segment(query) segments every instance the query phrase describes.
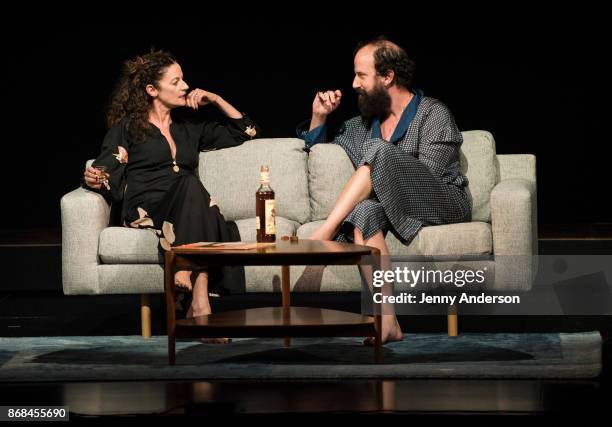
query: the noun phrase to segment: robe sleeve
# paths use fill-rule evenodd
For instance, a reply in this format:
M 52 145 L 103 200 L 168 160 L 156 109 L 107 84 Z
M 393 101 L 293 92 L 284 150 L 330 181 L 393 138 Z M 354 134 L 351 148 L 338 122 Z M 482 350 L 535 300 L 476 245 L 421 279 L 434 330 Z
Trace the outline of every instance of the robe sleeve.
M 460 150 L 463 140 L 462 135 L 457 126 L 453 116 L 449 109 L 442 103 L 434 104 L 421 127 L 418 159 L 430 169 L 437 177 L 441 178 L 443 182 L 463 186 L 467 185 L 467 178 L 461 174 L 460 165 Z
M 296 130 L 297 136 L 305 141 L 306 147 L 309 149 L 316 144 L 321 143 L 332 143 L 340 146 L 343 148 L 354 165 L 360 164 L 362 156 L 359 145 L 354 137 L 354 132 L 350 132 L 349 129 L 353 129 L 360 124 L 354 118 L 344 122 L 336 132 L 331 141 L 328 139 L 327 130 L 327 125 L 325 124 L 311 130 L 308 130 L 310 123 L 310 119 L 299 124 Z

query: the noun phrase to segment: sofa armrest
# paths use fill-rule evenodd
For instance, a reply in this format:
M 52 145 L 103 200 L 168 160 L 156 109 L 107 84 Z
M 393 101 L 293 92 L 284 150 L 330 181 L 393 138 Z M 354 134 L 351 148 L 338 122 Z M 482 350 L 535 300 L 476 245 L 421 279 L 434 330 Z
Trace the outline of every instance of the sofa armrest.
M 110 207 L 101 195 L 83 188 L 79 188 L 61 197 L 62 244 L 62 273 L 63 289 L 65 294 L 97 294 L 99 288 L 97 267 L 99 263 L 98 252 L 99 236 L 102 230 L 108 226 L 110 215 Z
M 491 217 L 493 237 L 493 247 L 495 255 L 535 255 L 538 251 L 537 228 L 537 204 L 535 183 L 525 179 L 515 178 L 502 181 L 495 186 L 491 193 Z
M 530 290 L 537 268 L 538 238 L 537 219 L 537 198 L 535 182 L 521 178 L 512 178 L 500 182 L 492 189 L 490 202 L 493 242 L 493 250 L 496 264 L 495 283 L 495 288 L 501 290 Z

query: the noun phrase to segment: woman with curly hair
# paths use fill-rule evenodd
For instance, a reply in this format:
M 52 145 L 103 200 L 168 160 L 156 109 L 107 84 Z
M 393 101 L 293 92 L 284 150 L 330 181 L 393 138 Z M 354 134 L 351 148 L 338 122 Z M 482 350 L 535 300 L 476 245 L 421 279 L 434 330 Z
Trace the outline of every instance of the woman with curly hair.
M 91 167 L 84 171 L 84 181 L 87 187 L 102 194 L 109 200 L 122 201 L 121 222 L 124 226 L 155 229 L 160 239 L 160 251 L 167 250 L 172 246 L 202 241 L 230 241 L 228 226 L 211 196 L 202 184 L 196 172 L 199 161 L 199 152 L 236 146 L 260 133 L 258 126 L 217 94 L 200 89 L 189 90 L 180 66 L 172 55 L 163 51 L 152 51 L 125 62 L 123 72 L 112 96 L 107 116 L 108 131 L 103 142 L 101 152 Z M 222 278 L 221 270 L 212 270 L 193 272 L 196 280 L 192 283 L 192 271 L 178 271 L 175 276 L 175 285 L 194 292 L 188 317 L 211 314 L 208 297 L 209 281 L 211 286 L 216 286 Z M 193 123 L 174 119 L 170 112 L 178 107 L 187 107 L 195 110 L 207 104 L 216 106 L 227 118 L 226 124 L 203 121 Z M 107 172 L 101 172 L 96 166 L 104 166 Z

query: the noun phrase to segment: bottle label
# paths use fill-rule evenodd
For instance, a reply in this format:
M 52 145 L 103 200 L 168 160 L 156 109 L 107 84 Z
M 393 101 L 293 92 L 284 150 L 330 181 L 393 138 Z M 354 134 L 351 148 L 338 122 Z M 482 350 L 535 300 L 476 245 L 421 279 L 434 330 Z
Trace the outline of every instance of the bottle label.
M 258 216 L 256 216 L 256 230 L 259 230 L 261 228 L 260 225 L 260 217 Z
M 269 235 L 271 234 L 275 234 L 275 200 L 265 200 L 265 234 Z
M 260 183 L 263 185 L 269 184 L 270 180 L 269 176 L 269 172 L 261 172 L 260 175 Z

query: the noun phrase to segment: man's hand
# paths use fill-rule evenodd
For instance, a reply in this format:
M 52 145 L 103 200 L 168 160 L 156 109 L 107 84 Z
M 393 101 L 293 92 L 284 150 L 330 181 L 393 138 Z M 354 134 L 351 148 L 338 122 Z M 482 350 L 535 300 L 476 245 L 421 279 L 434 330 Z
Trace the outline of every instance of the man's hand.
M 321 119 L 324 119 L 337 108 L 340 104 L 342 95 L 340 90 L 336 90 L 334 91 L 318 92 L 315 97 L 312 108 L 313 117 L 317 117 Z
M 211 92 L 208 92 L 198 88 L 196 88 L 188 94 L 186 98 L 186 102 L 187 106 L 195 110 L 196 110 L 201 106 L 216 102 L 219 97 L 218 95 Z

